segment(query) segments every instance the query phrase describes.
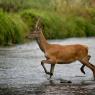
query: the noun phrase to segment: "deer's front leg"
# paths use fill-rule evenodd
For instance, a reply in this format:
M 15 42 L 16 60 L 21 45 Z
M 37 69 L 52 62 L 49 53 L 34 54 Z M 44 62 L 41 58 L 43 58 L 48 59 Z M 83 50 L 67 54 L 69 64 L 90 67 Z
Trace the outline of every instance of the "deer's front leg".
M 47 60 L 43 60 L 42 59 L 41 64 L 46 74 L 50 74 L 50 72 L 48 72 L 44 64 L 45 63 L 49 62 Z
M 50 74 L 50 78 L 53 76 L 55 64 L 51 64 Z
M 53 74 L 55 65 L 54 63 L 53 65 L 53 61 L 49 60 L 43 60 L 42 59 L 41 64 L 44 69 L 45 73 L 50 75 L 50 79 Z M 51 64 L 51 68 L 49 73 L 44 65 L 44 63 Z

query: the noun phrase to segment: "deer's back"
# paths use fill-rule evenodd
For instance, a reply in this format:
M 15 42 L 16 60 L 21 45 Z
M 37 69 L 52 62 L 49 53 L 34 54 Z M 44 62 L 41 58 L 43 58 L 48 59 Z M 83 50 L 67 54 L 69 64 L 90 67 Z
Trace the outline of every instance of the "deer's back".
M 69 63 L 74 61 L 79 60 L 87 56 L 88 54 L 88 48 L 86 46 L 78 44 L 72 45 L 61 45 L 54 44 L 50 45 L 51 46 L 47 49 L 46 56 L 46 57 L 51 59 L 56 60 L 57 63 L 64 62 L 65 63 Z

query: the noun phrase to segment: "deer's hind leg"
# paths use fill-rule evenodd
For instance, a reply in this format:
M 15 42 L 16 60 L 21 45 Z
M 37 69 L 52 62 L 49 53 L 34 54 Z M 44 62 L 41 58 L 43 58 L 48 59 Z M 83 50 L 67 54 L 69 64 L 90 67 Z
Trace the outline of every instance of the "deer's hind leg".
M 85 74 L 84 67 L 86 66 L 83 64 L 80 69 L 83 74 Z
M 83 74 L 85 74 L 84 67 L 86 66 L 83 64 L 80 69 Z M 90 60 L 91 56 L 89 54 L 87 57 L 88 62 Z
M 94 78 L 95 80 L 95 66 L 89 62 L 88 57 L 86 57 L 80 60 L 80 62 L 84 65 L 91 69 L 93 73 Z

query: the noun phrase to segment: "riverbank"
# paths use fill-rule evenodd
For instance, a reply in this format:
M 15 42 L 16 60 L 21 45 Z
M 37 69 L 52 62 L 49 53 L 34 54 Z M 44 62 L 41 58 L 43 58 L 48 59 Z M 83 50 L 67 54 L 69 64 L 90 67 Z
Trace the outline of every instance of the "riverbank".
M 56 83 L 46 82 L 38 85 L 36 84 L 28 84 L 28 85 L 26 84 L 18 86 L 17 87 L 5 85 L 5 86 L 0 85 L 0 95 L 95 95 L 95 82 L 91 83 L 91 81 L 89 84 L 89 82 L 86 84 L 74 84 L 62 83 L 64 84 Z

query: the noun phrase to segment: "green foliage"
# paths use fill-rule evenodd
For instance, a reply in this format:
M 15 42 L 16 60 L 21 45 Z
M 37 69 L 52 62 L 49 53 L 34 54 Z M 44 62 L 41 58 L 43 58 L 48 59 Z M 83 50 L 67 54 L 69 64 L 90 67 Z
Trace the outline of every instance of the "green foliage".
M 62 33 L 60 32 L 64 31 L 63 27 L 64 29 L 62 21 L 63 20 L 59 17 L 61 16 L 59 16 L 55 13 L 52 12 L 52 13 L 44 11 L 36 10 L 30 9 L 32 10 L 26 10 L 21 13 L 21 16 L 25 22 L 26 24 L 27 22 L 27 24 L 30 28 L 30 30 L 33 30 L 34 27 L 38 17 L 39 15 L 41 17 L 42 23 L 44 27 L 44 30 L 43 31 L 46 37 L 52 39 L 56 38 L 60 38 L 60 37 L 63 38 L 65 36 L 62 37 Z M 64 35 L 64 32 L 63 33 Z
M 7 13 L 4 13 L 0 11 L 0 45 L 5 45 L 18 43 L 23 42 L 24 37 L 26 33 L 27 31 L 28 33 L 28 30 L 26 26 L 20 18 L 21 17 L 14 15 L 16 16 L 12 15 L 8 15 Z
M 95 36 L 95 1 L 93 0 L 0 0 L 0 39 L 0 44 L 6 44 L 23 42 L 24 40 L 24 35 L 26 35 L 26 32 L 30 30 L 31 33 L 34 30 L 35 24 L 37 20 L 38 16 L 40 16 L 42 20 L 42 25 L 44 26 L 43 31 L 47 39 L 61 39 L 69 37 L 84 37 Z M 4 13 L 4 11 L 7 11 L 7 13 Z M 16 13 L 13 13 L 14 12 Z M 19 15 L 16 15 L 17 14 Z
M 95 7 L 94 4 L 95 6 L 95 1 L 93 0 L 0 0 L 0 7 L 3 8 L 4 11 L 9 11 L 7 12 L 12 11 L 19 11 L 25 9 L 34 8 L 35 9 L 50 10 L 51 12 L 51 10 L 61 13 L 69 12 L 73 9 L 79 8 L 77 9 L 84 7 L 84 8 L 91 7 Z
M 70 15 L 66 14 L 67 15 L 61 15 L 61 16 L 57 14 L 54 12 L 51 13 L 47 11 L 46 13 L 46 11 L 36 10 L 30 9 L 32 10 L 26 10 L 21 13 L 21 16 L 33 32 L 34 25 L 35 27 L 35 22 L 37 21 L 37 17 L 40 16 L 42 19 L 42 24 L 44 25 L 44 29 L 43 31 L 46 37 L 50 39 L 60 39 L 68 37 L 79 37 L 94 36 L 95 34 L 95 25 L 93 20 L 95 19 L 95 18 L 93 18 L 89 19 L 82 16 L 78 16 L 74 14 Z
M 49 9 L 50 5 L 50 1 L 52 0 L 39 0 L 41 1 L 37 0 L 0 0 L 0 9 L 1 7 L 4 11 L 11 12 L 15 12 L 20 11 L 24 9 L 34 8 L 39 9 Z
M 33 13 L 29 10 L 27 10 L 20 13 L 22 19 L 27 25 L 30 31 L 34 31 L 33 30 L 35 26 L 35 24 L 37 20 L 37 16 L 35 14 L 31 14 Z

